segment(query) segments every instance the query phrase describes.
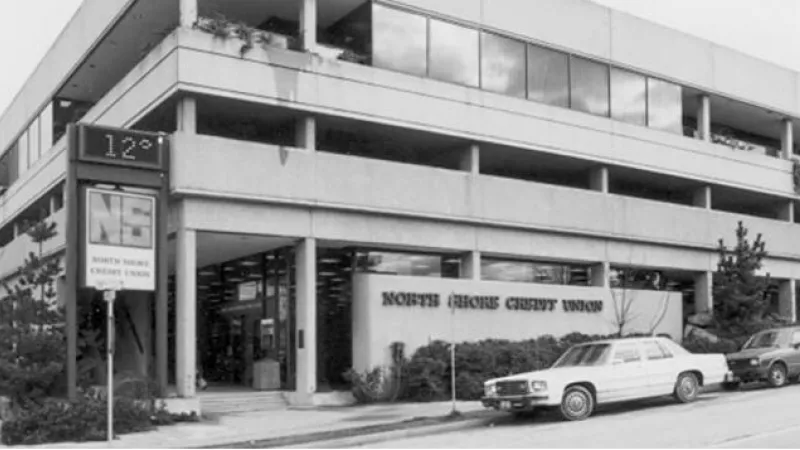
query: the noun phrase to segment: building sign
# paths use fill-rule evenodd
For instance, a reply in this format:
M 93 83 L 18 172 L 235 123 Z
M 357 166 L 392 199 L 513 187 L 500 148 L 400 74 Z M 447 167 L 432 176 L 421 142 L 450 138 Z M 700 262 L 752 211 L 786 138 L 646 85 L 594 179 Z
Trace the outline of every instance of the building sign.
M 533 312 L 551 312 L 558 308 L 565 312 L 586 313 L 600 313 L 603 309 L 603 300 L 540 298 L 510 296 L 503 298 L 499 296 L 481 295 L 451 294 L 447 299 L 447 308 L 480 310 L 496 310 L 502 307 L 510 311 Z M 382 296 L 382 306 L 397 306 L 427 308 L 439 308 L 442 303 L 439 293 L 426 293 L 391 291 L 383 291 Z
M 86 287 L 102 288 L 104 284 L 121 285 L 123 290 L 155 291 L 156 283 L 155 257 L 156 215 L 156 196 L 93 188 L 86 188 L 85 204 L 86 220 L 85 225 L 84 282 Z
M 82 125 L 80 133 L 79 157 L 84 160 L 95 162 L 160 170 L 163 165 L 163 137 L 158 134 L 131 130 Z

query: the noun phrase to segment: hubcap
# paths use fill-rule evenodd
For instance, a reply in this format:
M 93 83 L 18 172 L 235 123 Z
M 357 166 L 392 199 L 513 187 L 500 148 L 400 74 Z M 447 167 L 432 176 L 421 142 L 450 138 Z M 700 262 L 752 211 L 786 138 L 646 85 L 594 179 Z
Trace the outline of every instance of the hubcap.
M 566 408 L 571 415 L 578 416 L 585 414 L 585 413 L 588 408 L 588 400 L 584 394 L 578 392 L 574 392 L 569 394 L 566 400 Z
M 777 367 L 776 367 L 772 369 L 771 373 L 773 381 L 777 384 L 782 384 L 784 380 L 784 376 L 783 373 L 781 369 Z
M 696 387 L 694 381 L 690 377 L 686 377 L 682 379 L 680 387 L 681 391 L 685 397 L 690 398 L 694 396 L 696 391 Z

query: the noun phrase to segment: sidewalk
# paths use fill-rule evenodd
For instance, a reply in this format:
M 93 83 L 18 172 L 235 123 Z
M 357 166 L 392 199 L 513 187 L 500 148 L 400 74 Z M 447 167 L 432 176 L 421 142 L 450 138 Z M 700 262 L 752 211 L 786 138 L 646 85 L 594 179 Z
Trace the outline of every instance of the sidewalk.
M 342 407 L 323 407 L 311 409 L 293 409 L 225 415 L 195 423 L 184 423 L 161 427 L 155 431 L 123 435 L 114 441 L 111 448 L 182 448 L 232 445 L 250 441 L 304 436 L 310 434 L 372 426 L 397 424 L 418 418 L 444 416 L 450 413 L 452 407 L 450 402 L 408 403 Z M 5 448 L 109 448 L 107 442 L 95 442 L 48 444 L 36 446 L 0 447 Z M 462 413 L 473 413 L 484 410 L 479 402 L 457 402 L 457 410 Z

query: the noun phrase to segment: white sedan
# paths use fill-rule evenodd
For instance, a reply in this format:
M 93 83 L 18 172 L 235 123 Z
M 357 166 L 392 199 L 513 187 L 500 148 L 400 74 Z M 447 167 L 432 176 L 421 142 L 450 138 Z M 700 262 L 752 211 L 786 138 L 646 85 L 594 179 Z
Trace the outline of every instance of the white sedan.
M 627 338 L 597 341 L 573 346 L 566 352 L 548 369 L 489 380 L 484 383 L 485 396 L 481 399 L 484 406 L 516 413 L 523 413 L 542 408 L 559 410 L 565 420 L 582 420 L 588 418 L 599 404 L 619 402 L 671 395 L 681 402 L 693 402 L 702 389 L 717 385 L 732 379 L 725 356 L 721 354 L 693 354 L 671 340 L 659 337 L 642 338 Z

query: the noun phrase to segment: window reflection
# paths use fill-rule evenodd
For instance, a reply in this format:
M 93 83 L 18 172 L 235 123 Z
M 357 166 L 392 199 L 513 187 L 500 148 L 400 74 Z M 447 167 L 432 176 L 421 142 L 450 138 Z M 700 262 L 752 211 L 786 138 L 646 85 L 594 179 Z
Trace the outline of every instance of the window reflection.
M 565 107 L 569 107 L 569 60 L 567 54 L 528 44 L 528 99 L 551 105 Z
M 615 68 L 611 68 L 611 115 L 614 119 L 632 124 L 645 126 L 646 122 L 646 92 L 647 86 L 645 77 L 630 71 Z
M 572 109 L 600 116 L 609 117 L 609 66 L 573 56 L 570 64 L 571 94 L 571 105 Z
M 681 86 L 657 79 L 652 78 L 648 78 L 648 97 L 649 101 L 648 110 L 648 124 L 650 127 L 679 134 L 682 134 L 682 90 Z
M 363 272 L 410 276 L 417 276 L 451 278 L 459 278 L 460 261 L 455 257 L 450 257 L 437 255 L 390 252 L 369 251 L 369 252 L 358 252 L 356 266 L 358 271 Z
M 373 53 L 372 58 L 374 66 L 421 76 L 425 76 L 427 72 L 427 26 L 425 17 L 400 11 L 375 4 L 373 4 Z
M 521 42 L 489 33 L 481 33 L 481 88 L 499 93 L 521 97 L 525 95 L 525 45 Z
M 464 27 L 433 19 L 430 19 L 430 50 L 429 73 L 432 78 L 471 86 L 478 86 L 479 76 L 479 38 L 477 30 Z
M 568 264 L 527 261 L 513 261 L 484 258 L 481 262 L 481 279 L 495 281 L 522 282 L 544 284 L 573 285 L 590 286 L 590 268 L 587 266 Z

